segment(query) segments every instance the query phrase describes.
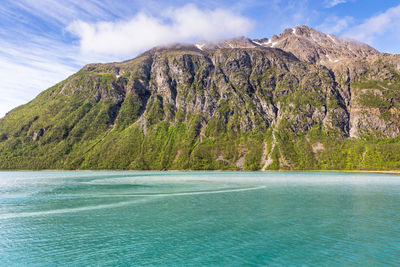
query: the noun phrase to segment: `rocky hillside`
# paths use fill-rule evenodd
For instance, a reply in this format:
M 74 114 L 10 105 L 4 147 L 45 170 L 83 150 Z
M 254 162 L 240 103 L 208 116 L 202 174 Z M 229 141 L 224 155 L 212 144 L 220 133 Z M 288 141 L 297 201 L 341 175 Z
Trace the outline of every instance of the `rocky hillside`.
M 178 44 L 166 47 L 156 47 L 131 60 L 119 63 L 87 65 L 74 75 L 43 92 L 30 102 L 11 111 L 0 122 L 0 168 L 5 169 L 234 169 L 257 170 L 280 169 L 400 169 L 400 56 L 380 53 L 366 44 L 319 32 L 306 26 L 299 26 L 267 39 L 251 39 L 243 37 L 215 42 L 202 41 L 195 44 Z

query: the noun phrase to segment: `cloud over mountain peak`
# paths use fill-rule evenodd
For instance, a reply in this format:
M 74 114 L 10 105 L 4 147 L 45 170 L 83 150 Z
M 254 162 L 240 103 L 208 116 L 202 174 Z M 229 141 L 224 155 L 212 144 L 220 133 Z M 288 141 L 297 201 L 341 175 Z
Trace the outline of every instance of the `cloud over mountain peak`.
M 190 4 L 179 8 L 170 9 L 164 12 L 161 17 L 155 17 L 142 12 L 138 13 L 129 20 L 112 22 L 105 22 L 89 23 L 78 20 L 68 26 L 68 30 L 79 38 L 80 49 L 84 53 L 95 53 L 108 54 L 118 56 L 129 56 L 154 46 L 175 42 L 189 42 L 198 39 L 204 39 L 211 40 L 246 34 L 250 31 L 253 25 L 252 21 L 247 18 L 228 10 L 218 9 L 200 9 L 194 5 Z

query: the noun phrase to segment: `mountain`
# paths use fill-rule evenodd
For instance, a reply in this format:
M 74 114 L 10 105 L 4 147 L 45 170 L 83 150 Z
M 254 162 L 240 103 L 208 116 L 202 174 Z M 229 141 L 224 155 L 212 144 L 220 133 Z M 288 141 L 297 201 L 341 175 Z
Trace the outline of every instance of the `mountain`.
M 193 44 L 178 44 L 156 47 L 131 60 L 117 63 L 87 65 L 75 74 L 38 95 L 34 100 L 9 112 L 0 122 L 0 169 L 222 169 L 241 170 L 296 169 L 339 169 L 394 170 L 400 168 L 400 55 L 383 54 L 365 44 L 336 36 L 322 33 L 306 26 L 299 26 L 267 39 L 251 39 L 243 37 L 211 42 L 203 41 Z

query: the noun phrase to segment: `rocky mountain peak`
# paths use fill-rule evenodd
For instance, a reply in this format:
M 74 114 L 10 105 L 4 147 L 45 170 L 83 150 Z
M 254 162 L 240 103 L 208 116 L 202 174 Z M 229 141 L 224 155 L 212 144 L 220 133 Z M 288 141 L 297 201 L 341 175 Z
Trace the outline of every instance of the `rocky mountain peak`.
M 200 50 L 228 48 L 250 48 L 265 47 L 278 48 L 291 53 L 301 60 L 311 63 L 315 63 L 329 66 L 337 63 L 355 59 L 363 59 L 369 56 L 379 54 L 379 52 L 370 46 L 351 39 L 341 37 L 330 34 L 326 34 L 304 25 L 286 29 L 280 34 L 275 35 L 270 38 L 254 39 L 243 37 L 234 38 L 210 42 L 211 41 L 201 41 L 193 45 Z
M 195 45 L 198 49 L 203 50 L 208 49 L 212 49 L 233 48 L 254 48 L 260 45 L 254 42 L 250 39 L 242 36 L 242 37 L 233 38 L 215 41 L 201 41 L 196 43 Z
M 361 59 L 373 55 L 379 54 L 379 52 L 373 48 L 367 45 L 354 40 L 336 36 L 331 34 L 326 34 L 304 25 L 298 27 L 286 29 L 283 33 L 274 36 L 266 42 L 262 44 L 264 46 L 278 48 L 292 53 L 300 59 L 312 63 L 318 63 L 324 65 L 329 65 L 350 59 L 360 58 Z

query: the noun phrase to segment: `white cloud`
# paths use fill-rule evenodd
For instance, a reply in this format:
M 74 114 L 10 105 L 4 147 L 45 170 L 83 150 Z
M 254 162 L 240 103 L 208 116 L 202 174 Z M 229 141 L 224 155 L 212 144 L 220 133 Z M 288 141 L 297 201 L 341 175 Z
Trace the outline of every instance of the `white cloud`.
M 345 3 L 348 1 L 346 0 L 331 0 L 326 3 L 327 5 L 327 7 L 333 7 L 340 4 Z
M 132 19 L 125 21 L 88 23 L 78 20 L 69 25 L 67 29 L 72 33 L 79 37 L 81 51 L 85 54 L 94 54 L 112 55 L 120 57 L 127 56 L 134 56 L 139 52 L 154 46 L 176 42 L 189 42 L 194 40 L 205 39 L 210 40 L 248 34 L 253 25 L 249 19 L 242 16 L 231 11 L 221 9 L 207 10 L 202 10 L 190 4 L 179 8 L 170 9 L 166 11 L 159 17 L 150 16 L 144 13 L 137 13 Z
M 322 24 L 318 25 L 319 26 L 315 27 L 323 32 L 333 34 L 337 34 L 341 33 L 345 30 L 347 30 L 354 21 L 354 17 L 347 16 L 342 18 L 335 16 L 330 16 L 325 19 Z
M 356 39 L 363 42 L 372 43 L 376 40 L 377 37 L 384 35 L 389 35 L 390 32 L 395 33 L 398 37 L 400 26 L 400 4 L 399 6 L 391 8 L 381 14 L 371 17 L 361 24 L 354 27 L 345 32 L 344 36 Z

